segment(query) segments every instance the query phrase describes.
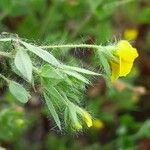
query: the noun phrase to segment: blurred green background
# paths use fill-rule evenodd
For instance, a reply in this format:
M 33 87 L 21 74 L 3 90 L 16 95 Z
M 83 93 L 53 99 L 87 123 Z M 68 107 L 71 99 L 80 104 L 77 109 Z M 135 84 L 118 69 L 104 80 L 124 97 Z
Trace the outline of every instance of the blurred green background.
M 131 73 L 125 78 L 119 79 L 107 88 L 104 78 L 93 79 L 93 85 L 86 88 L 83 98 L 84 104 L 95 119 L 93 127 L 82 132 L 78 133 L 70 133 L 67 131 L 60 132 L 52 120 L 47 116 L 44 104 L 39 95 L 33 91 L 32 98 L 28 104 L 22 105 L 16 101 L 8 91 L 4 82 L 0 80 L 0 149 L 17 150 L 101 150 L 150 150 L 150 62 L 150 0 L 0 0 L 0 32 L 15 33 L 21 37 L 29 41 L 34 42 L 39 45 L 76 43 L 99 44 L 106 45 L 121 39 L 129 40 L 138 50 L 140 57 L 137 59 L 136 64 Z M 92 50 L 74 49 L 57 49 L 52 52 L 57 58 L 66 63 L 71 65 L 78 64 L 86 64 L 89 66 L 98 66 L 92 54 Z M 0 57 L 0 66 L 4 60 Z

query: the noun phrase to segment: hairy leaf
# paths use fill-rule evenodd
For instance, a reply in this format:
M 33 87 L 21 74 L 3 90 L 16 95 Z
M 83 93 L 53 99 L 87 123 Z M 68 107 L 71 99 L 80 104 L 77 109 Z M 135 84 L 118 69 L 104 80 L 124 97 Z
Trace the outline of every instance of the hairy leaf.
M 21 42 L 27 49 L 41 58 L 45 61 L 55 66 L 60 66 L 60 64 L 58 60 L 50 53 L 40 48 L 41 47 L 34 46 L 25 42 L 21 41 Z
M 100 55 L 99 53 L 99 59 L 101 60 L 99 60 L 102 65 L 103 68 L 108 77 L 112 76 L 111 75 L 111 70 L 110 65 L 106 57 L 105 58 L 105 54 L 104 56 L 102 52 Z
M 47 95 L 48 94 L 44 93 L 44 97 L 49 110 L 56 123 L 60 130 L 61 130 L 61 123 L 57 113 L 54 106 L 53 105 L 53 104 L 50 99 Z
M 16 67 L 20 72 L 24 78 L 28 80 L 30 83 L 32 79 L 32 63 L 30 58 L 26 51 L 22 48 L 20 48 L 17 52 L 15 58 L 15 65 Z
M 49 94 L 55 98 L 56 98 L 58 104 L 62 104 L 66 103 L 66 102 L 64 98 L 61 94 L 55 87 L 51 85 L 47 85 L 46 83 L 46 85 L 44 84 L 46 90 Z
M 24 103 L 28 102 L 28 100 L 30 97 L 30 95 L 23 86 L 18 83 L 14 81 L 10 81 L 9 85 L 9 89 L 13 96 L 19 101 L 23 103 Z
M 42 77 L 51 78 L 58 79 L 62 79 L 63 77 L 61 72 L 57 69 L 56 69 L 48 64 L 47 64 L 43 66 L 42 65 L 41 71 L 40 69 L 41 75 Z
M 90 75 L 102 75 L 100 74 L 96 73 L 89 70 L 88 70 L 81 68 L 75 67 L 64 65 L 61 66 L 65 69 L 71 70 L 82 73 Z
M 69 114 L 69 110 L 68 107 L 66 107 L 64 113 L 64 120 L 66 127 L 68 125 L 67 121 L 68 121 Z
M 69 114 L 70 118 L 74 124 L 72 124 L 76 126 L 77 123 L 78 125 L 79 121 L 77 114 L 76 106 L 72 103 L 71 102 L 68 106 L 69 110 Z
M 85 77 L 78 73 L 74 71 L 70 71 L 64 70 L 64 72 L 70 76 L 72 76 L 81 81 L 87 84 L 89 84 L 88 78 L 87 80 Z

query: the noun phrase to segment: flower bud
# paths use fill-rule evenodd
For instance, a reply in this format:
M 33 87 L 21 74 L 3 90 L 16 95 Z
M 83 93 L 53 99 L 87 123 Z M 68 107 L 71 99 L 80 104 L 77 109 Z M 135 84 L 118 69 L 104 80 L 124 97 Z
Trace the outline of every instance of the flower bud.
M 81 116 L 83 120 L 89 128 L 90 127 L 93 125 L 92 119 L 92 116 L 86 111 L 80 108 L 78 108 L 79 111 L 78 112 Z

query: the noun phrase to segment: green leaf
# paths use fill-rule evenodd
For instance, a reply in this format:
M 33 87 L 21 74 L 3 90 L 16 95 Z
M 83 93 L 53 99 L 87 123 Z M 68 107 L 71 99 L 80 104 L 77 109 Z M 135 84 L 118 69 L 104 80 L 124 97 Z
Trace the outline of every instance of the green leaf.
M 59 100 L 65 101 L 64 100 L 64 99 L 59 92 L 60 91 L 56 91 L 58 90 L 54 87 L 50 87 L 49 89 L 49 93 Z
M 68 122 L 69 111 L 68 107 L 66 107 L 64 113 L 64 121 L 66 126 L 68 126 L 67 120 Z
M 78 124 L 79 122 L 77 114 L 76 106 L 72 103 L 69 103 L 68 107 L 69 109 L 69 114 L 70 118 L 73 122 L 74 124 Z
M 29 81 L 30 83 L 32 79 L 32 64 L 31 60 L 29 56 L 25 50 L 26 49 L 20 48 L 17 52 L 15 58 L 15 62 L 14 60 L 16 68 L 19 70 L 23 77 Z
M 76 72 L 72 71 L 63 70 L 64 72 L 70 76 L 72 76 L 81 81 L 87 84 L 89 84 L 88 78 L 87 80 L 85 77 L 80 74 Z
M 111 75 L 111 69 L 109 63 L 107 59 L 103 53 L 100 53 L 99 55 L 99 59 L 102 66 L 104 70 L 108 77 L 112 76 Z
M 59 79 L 57 81 L 57 79 L 43 78 L 42 79 L 42 84 L 47 87 L 51 86 L 55 86 L 61 82 L 64 81 Z
M 45 61 L 53 65 L 58 67 L 59 65 L 60 67 L 60 63 L 59 62 L 53 55 L 46 51 L 40 48 L 41 47 L 34 46 L 25 42 L 21 41 L 21 42 L 27 49 L 41 58 Z
M 47 85 L 46 83 L 46 85 L 44 84 L 46 91 L 55 98 L 57 99 L 57 103 L 60 104 L 64 104 L 65 103 L 66 105 L 66 102 L 64 98 L 56 88 L 51 85 Z
M 47 95 L 48 94 L 44 93 L 44 97 L 49 110 L 56 123 L 60 130 L 61 130 L 61 125 L 60 120 L 54 106 L 53 105 L 53 104 L 50 99 Z
M 12 94 L 16 99 L 22 103 L 24 103 L 28 102 L 28 100 L 30 97 L 30 95 L 23 86 L 18 83 L 14 81 L 10 81 L 9 85 L 9 89 Z
M 63 78 L 62 73 L 63 72 L 61 72 L 57 69 L 56 69 L 48 64 L 47 64 L 43 66 L 42 67 L 40 70 L 41 73 L 39 74 L 43 77 L 50 78 L 58 79 L 62 79 Z
M 102 75 L 100 74 L 96 73 L 89 70 L 88 70 L 81 68 L 75 67 L 64 65 L 61 66 L 65 69 L 71 70 L 82 73 L 90 75 Z

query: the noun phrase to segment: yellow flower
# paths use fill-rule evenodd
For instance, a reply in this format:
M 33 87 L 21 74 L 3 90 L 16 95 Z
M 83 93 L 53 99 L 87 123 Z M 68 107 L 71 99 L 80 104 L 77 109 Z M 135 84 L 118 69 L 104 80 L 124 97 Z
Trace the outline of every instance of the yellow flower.
M 138 34 L 138 30 L 134 29 L 126 29 L 124 32 L 124 38 L 127 40 L 135 40 L 137 38 Z
M 124 40 L 120 40 L 122 41 L 119 41 L 115 48 L 116 50 L 115 55 L 117 56 L 118 60 L 118 62 L 113 62 L 112 60 L 111 65 L 112 71 L 112 75 L 111 77 L 112 81 L 117 79 L 117 78 L 121 76 L 125 76 L 131 71 L 133 64 L 134 60 L 138 57 L 138 53 L 136 49 L 137 48 L 133 48 L 128 41 Z
M 99 119 L 95 119 L 93 122 L 93 127 L 97 129 L 100 129 L 104 127 L 104 123 L 100 120 Z

